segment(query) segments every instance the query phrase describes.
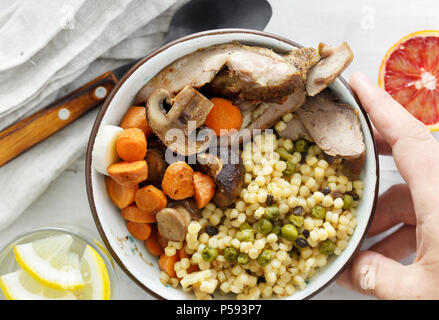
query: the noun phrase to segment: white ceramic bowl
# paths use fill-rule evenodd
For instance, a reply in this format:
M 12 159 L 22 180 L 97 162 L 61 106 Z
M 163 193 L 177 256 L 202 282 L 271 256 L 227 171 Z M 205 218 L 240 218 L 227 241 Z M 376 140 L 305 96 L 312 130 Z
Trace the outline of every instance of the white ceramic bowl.
M 107 194 L 104 181 L 104 177 L 93 169 L 91 152 L 98 129 L 102 125 L 118 125 L 124 114 L 133 103 L 135 96 L 139 89 L 163 68 L 177 59 L 198 49 L 213 45 L 238 41 L 244 44 L 256 45 L 269 48 L 282 53 L 300 45 L 281 37 L 259 31 L 236 29 L 222 29 L 193 34 L 170 43 L 152 52 L 129 71 L 121 80 L 111 93 L 100 110 L 92 131 L 87 151 L 86 174 L 87 192 L 92 213 L 98 229 L 109 251 L 120 266 L 125 271 L 129 277 L 155 297 L 169 299 L 194 299 L 194 295 L 162 284 L 159 279 L 160 271 L 158 267 L 157 258 L 150 256 L 146 250 L 142 241 L 134 240 L 129 234 L 119 209 L 113 205 Z M 331 87 L 343 101 L 353 106 L 358 112 L 364 137 L 367 152 L 365 164 L 361 178 L 365 181 L 364 196 L 358 209 L 357 226 L 346 248 L 340 256 L 331 258 L 328 264 L 315 275 L 304 290 L 300 291 L 285 299 L 303 299 L 310 298 L 325 287 L 338 276 L 348 263 L 354 253 L 360 246 L 373 217 L 378 191 L 378 158 L 370 123 L 365 112 L 358 102 L 345 81 L 339 77 Z M 215 295 L 216 298 L 224 296 Z

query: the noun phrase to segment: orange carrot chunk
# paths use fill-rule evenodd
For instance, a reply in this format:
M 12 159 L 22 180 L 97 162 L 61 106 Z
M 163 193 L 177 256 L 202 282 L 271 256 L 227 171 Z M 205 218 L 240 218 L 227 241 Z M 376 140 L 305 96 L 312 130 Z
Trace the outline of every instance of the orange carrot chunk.
M 132 128 L 136 128 L 141 129 L 144 133 L 147 138 L 151 133 L 151 129 L 147 123 L 146 116 L 146 108 L 141 106 L 131 106 L 125 114 L 120 124 L 120 127 L 124 129 Z
M 154 223 L 156 222 L 156 218 L 154 214 L 149 214 L 149 212 L 147 212 L 143 211 L 134 204 L 132 204 L 122 209 L 121 214 L 122 216 L 125 220 L 137 223 Z
M 151 185 L 148 185 L 138 190 L 135 196 L 135 201 L 138 207 L 143 211 L 149 214 L 154 214 L 163 209 L 167 206 L 167 199 L 165 195 L 162 191 Z
M 150 236 L 145 242 L 145 246 L 147 250 L 152 256 L 156 256 L 157 257 L 161 255 L 164 251 L 163 250 L 160 246 L 158 241 L 157 240 L 157 232 L 156 228 L 154 228 Z
M 147 164 L 145 160 L 130 162 L 122 161 L 109 166 L 107 169 L 108 174 L 118 183 L 124 186 L 129 187 L 134 187 L 139 183 L 147 179 L 148 173 L 148 168 Z
M 129 129 L 124 129 L 124 131 L 120 133 L 116 141 L 116 151 L 119 156 L 124 160 L 130 162 L 142 160 L 144 159 L 147 151 L 147 141 L 144 133 L 141 129 L 137 128 L 127 128 Z
M 177 161 L 168 166 L 163 177 L 162 184 L 162 189 L 165 194 L 171 198 L 175 200 L 181 200 L 193 196 L 195 191 L 194 188 L 193 170 L 186 162 L 182 161 Z
M 126 187 L 121 185 L 114 180 L 110 177 L 106 176 L 105 181 L 107 193 L 112 201 L 118 208 L 122 209 L 126 207 L 132 203 L 135 199 L 135 195 L 138 189 L 137 185 L 133 187 Z
M 200 209 L 207 205 L 213 197 L 215 193 L 215 184 L 212 178 L 200 172 L 194 172 L 194 184 L 195 190 L 194 197 L 196 201 L 198 208 Z
M 189 255 L 186 253 L 184 245 L 183 245 L 181 249 L 179 249 L 177 253 L 178 253 L 179 259 L 180 260 L 184 258 L 189 258 Z
M 127 224 L 127 228 L 131 235 L 140 240 L 145 240 L 149 238 L 151 234 L 151 227 L 149 224 L 143 223 L 136 223 L 128 220 Z
M 214 105 L 211 110 L 206 119 L 205 125 L 213 130 L 216 134 L 218 136 L 227 134 L 227 131 L 233 129 L 240 130 L 242 123 L 242 115 L 240 109 L 236 106 L 232 104 L 229 100 L 221 98 L 211 98 L 210 100 Z
M 187 274 L 198 271 L 200 270 L 198 266 L 199 265 L 191 264 L 187 270 L 186 269 Z
M 178 260 L 178 255 L 176 254 L 172 256 L 167 256 L 167 255 L 163 253 L 160 257 L 159 260 L 159 268 L 163 271 L 167 273 L 170 277 L 176 277 L 176 273 L 174 269 L 174 265 Z

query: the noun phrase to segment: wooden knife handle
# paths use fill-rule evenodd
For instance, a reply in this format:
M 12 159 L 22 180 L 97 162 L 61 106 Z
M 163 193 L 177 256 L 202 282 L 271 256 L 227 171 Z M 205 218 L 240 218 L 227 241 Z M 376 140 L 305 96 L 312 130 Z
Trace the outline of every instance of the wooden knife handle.
M 0 167 L 12 159 L 66 126 L 96 106 L 100 105 L 117 83 L 117 79 L 112 72 L 108 72 L 97 78 L 38 112 L 9 127 L 0 133 Z

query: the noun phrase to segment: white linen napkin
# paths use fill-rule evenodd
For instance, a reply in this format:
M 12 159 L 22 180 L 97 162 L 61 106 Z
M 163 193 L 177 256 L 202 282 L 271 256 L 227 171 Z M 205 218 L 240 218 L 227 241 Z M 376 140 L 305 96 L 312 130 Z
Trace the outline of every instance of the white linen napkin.
M 39 110 L 58 98 L 70 92 L 105 72 L 125 63 L 130 59 L 139 58 L 160 45 L 165 36 L 173 12 L 187 0 L 65 0 L 61 2 L 52 0 L 17 0 L 10 2 L 7 8 L 0 10 L 0 131 L 13 123 Z M 97 112 L 93 110 L 49 138 L 0 168 L 0 229 L 5 228 L 17 218 L 31 203 L 43 193 L 51 182 L 66 168 L 85 153 L 87 143 Z M 5 7 L 5 0 L 0 0 L 0 8 Z

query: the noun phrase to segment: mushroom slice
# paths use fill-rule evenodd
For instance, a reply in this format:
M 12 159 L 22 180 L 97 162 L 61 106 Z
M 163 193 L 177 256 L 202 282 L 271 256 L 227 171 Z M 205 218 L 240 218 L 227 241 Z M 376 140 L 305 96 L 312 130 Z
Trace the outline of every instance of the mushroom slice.
M 176 97 L 172 99 L 169 91 L 162 89 L 156 90 L 149 98 L 147 102 L 147 114 L 148 124 L 156 136 L 172 151 L 186 156 L 195 154 L 204 150 L 209 146 L 210 140 L 210 136 L 205 137 L 205 141 L 197 141 L 190 138 L 196 133 L 195 129 L 203 125 L 213 105 L 214 104 L 192 87 L 187 86 L 178 93 Z M 166 113 L 163 104 L 164 101 L 172 105 L 171 109 Z M 170 129 L 178 129 L 176 132 Z
M 328 155 L 334 157 L 338 156 L 347 159 L 359 158 L 365 150 L 365 146 L 360 122 L 356 112 L 350 105 L 338 103 L 332 93 L 328 89 L 317 96 L 308 98 L 306 103 L 297 112 L 298 117 L 316 144 Z
M 197 160 L 199 164 L 199 169 L 213 179 L 216 185 L 216 189 L 215 194 L 212 200 L 218 207 L 224 208 L 229 206 L 234 203 L 242 189 L 244 178 L 244 168 L 239 156 L 230 148 L 220 147 L 218 150 L 219 155 L 215 155 L 210 153 L 197 154 Z
M 181 200 L 177 200 L 169 203 L 168 207 L 174 208 L 175 207 L 182 206 L 187 209 L 191 216 L 192 220 L 198 220 L 202 217 L 201 213 L 201 209 L 199 209 L 193 197 L 192 197 Z
M 319 46 L 319 50 L 320 56 L 325 57 L 310 69 L 307 75 L 306 84 L 306 91 L 310 96 L 314 96 L 321 92 L 329 85 L 334 82 L 337 77 L 345 70 L 352 61 L 354 56 L 352 51 L 348 44 L 344 41 L 340 46 L 335 48 L 321 43 Z
M 167 167 L 167 164 L 165 158 L 165 153 L 162 149 L 158 148 L 160 147 L 150 148 L 148 144 L 148 150 L 145 159 L 147 163 L 148 167 L 148 176 L 144 183 L 151 184 L 156 186 L 160 186 L 165 171 Z
M 182 241 L 186 238 L 187 229 L 191 221 L 191 216 L 188 210 L 182 206 L 178 205 L 173 208 L 165 208 L 159 211 L 156 215 L 157 224 L 160 234 L 164 237 L 169 240 L 176 241 Z

